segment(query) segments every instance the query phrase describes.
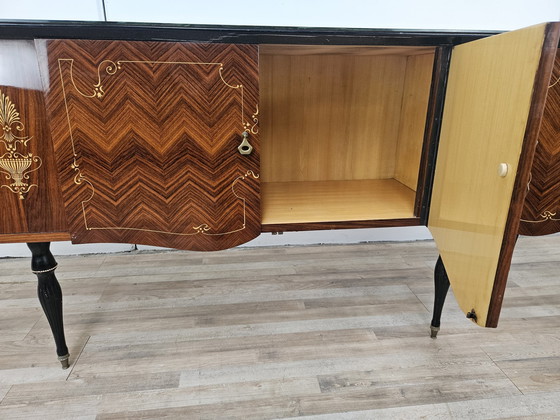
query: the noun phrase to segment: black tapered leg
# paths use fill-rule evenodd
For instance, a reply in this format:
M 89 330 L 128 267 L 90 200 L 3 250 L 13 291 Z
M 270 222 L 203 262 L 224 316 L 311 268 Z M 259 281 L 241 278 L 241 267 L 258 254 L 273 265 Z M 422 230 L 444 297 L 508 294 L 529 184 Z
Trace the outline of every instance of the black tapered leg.
M 61 362 L 63 370 L 69 368 L 69 354 L 65 339 L 63 323 L 62 294 L 61 288 L 54 273 L 57 264 L 50 250 L 50 243 L 44 242 L 42 243 L 29 243 L 27 244 L 32 253 L 32 263 L 31 261 L 32 272 L 37 275 L 38 281 L 38 296 L 42 307 L 50 326 L 54 337 L 58 359 Z
M 440 320 L 443 307 L 448 291 L 450 285 L 448 276 L 444 265 L 440 255 L 439 255 L 434 272 L 435 294 L 433 316 L 431 323 L 431 337 L 435 339 L 440 328 Z

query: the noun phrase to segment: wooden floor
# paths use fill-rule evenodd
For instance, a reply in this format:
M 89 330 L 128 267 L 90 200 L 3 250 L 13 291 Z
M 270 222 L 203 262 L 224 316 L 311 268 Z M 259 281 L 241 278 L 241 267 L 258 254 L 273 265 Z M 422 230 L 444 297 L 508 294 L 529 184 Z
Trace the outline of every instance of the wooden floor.
M 155 252 L 59 257 L 57 274 L 65 295 L 66 332 L 71 354 L 71 369 L 63 371 L 57 363 L 50 331 L 36 299 L 34 276 L 29 272 L 29 259 L 0 259 L 0 418 L 82 419 L 264 419 L 294 417 L 309 419 L 429 419 L 560 418 L 560 236 L 521 239 L 517 247 L 499 329 L 481 329 L 461 315 L 452 296 L 448 297 L 439 338 L 429 339 L 433 287 L 432 270 L 437 254 L 433 242 L 238 249 L 214 253 Z

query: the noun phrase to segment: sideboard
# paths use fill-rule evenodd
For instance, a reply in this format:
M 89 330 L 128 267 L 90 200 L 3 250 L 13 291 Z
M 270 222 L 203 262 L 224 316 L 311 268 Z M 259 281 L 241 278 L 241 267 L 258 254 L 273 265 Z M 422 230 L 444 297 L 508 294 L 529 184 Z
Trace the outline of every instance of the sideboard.
M 53 331 L 62 367 L 69 366 L 62 321 L 62 292 L 54 274 L 56 262 L 49 250 L 50 241 L 137 243 L 208 252 L 238 246 L 265 232 L 427 225 L 441 254 L 435 269 L 435 299 L 432 337 L 438 333 L 442 305 L 450 282 L 461 310 L 476 324 L 496 328 L 517 234 L 538 235 L 560 231 L 560 23 L 548 23 L 506 33 L 482 32 L 137 24 L 77 22 L 3 21 L 0 30 L 0 243 L 27 242 L 32 252 L 32 270 L 39 278 L 39 298 Z

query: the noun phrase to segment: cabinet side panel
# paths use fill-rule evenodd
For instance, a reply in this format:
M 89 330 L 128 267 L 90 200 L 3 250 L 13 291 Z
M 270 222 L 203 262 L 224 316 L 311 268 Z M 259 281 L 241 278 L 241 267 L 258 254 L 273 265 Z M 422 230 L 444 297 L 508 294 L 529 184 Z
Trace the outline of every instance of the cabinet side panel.
M 554 68 L 549 86 L 536 150 L 531 171 L 530 181 L 522 215 L 519 233 L 525 235 L 544 235 L 559 232 L 560 228 L 560 50 L 557 50 Z
M 66 225 L 44 102 L 42 85 L 35 47 L 32 41 L 21 41 L 1 40 L 0 46 L 0 235 L 6 235 L 1 241 L 34 241 L 36 234 L 41 234 L 41 240 L 49 240 L 52 233 L 58 233 L 57 239 L 66 232 Z M 17 236 L 13 234 L 25 234 Z
M 438 147 L 443 113 L 452 48 L 451 46 L 436 48 L 431 83 L 428 105 L 423 145 L 422 155 L 419 167 L 416 201 L 414 214 L 420 216 L 423 225 L 427 225 L 435 168 Z
M 260 206 L 258 116 L 258 47 L 249 45 L 147 42 L 43 40 L 48 57 L 48 76 L 47 108 L 52 119 L 52 131 L 66 210 L 73 242 L 119 242 L 145 244 L 204 251 L 228 248 L 251 240 L 260 233 Z M 248 140 L 253 149 L 249 155 L 242 155 L 239 150 L 245 130 L 248 134 Z
M 516 216 L 518 224 L 523 198 L 515 191 L 523 174 L 518 173 L 520 158 L 526 162 L 527 145 L 536 139 L 525 138 L 532 115 L 533 88 L 538 73 L 547 26 L 540 25 L 457 46 L 453 52 L 428 226 L 433 235 L 446 267 L 457 300 L 464 313 L 475 310 L 478 324 L 486 327 L 492 299 L 499 312 L 501 301 L 497 302 L 493 293 L 496 278 L 507 278 L 505 267 L 509 267 L 514 242 L 509 241 L 511 222 Z M 501 163 L 509 165 L 506 177 L 499 176 L 497 170 Z M 507 238 L 508 250 L 501 249 Z M 505 281 L 500 285 L 505 289 Z
M 416 191 L 425 129 L 434 60 L 434 54 L 424 54 L 408 57 L 407 64 L 402 106 L 396 155 L 396 164 L 395 179 L 412 189 Z

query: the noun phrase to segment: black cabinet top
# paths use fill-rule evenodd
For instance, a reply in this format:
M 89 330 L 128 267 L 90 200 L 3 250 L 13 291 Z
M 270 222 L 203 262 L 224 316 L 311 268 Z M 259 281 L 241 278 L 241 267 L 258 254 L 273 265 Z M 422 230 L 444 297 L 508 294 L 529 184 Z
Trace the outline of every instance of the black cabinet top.
M 209 25 L 137 23 L 114 22 L 69 21 L 10 21 L 0 20 L 0 39 L 68 38 L 75 39 L 91 39 L 153 41 L 180 41 L 259 44 L 297 44 L 320 45 L 385 45 L 428 46 L 455 45 L 496 34 L 496 31 L 418 30 L 296 27 Z

